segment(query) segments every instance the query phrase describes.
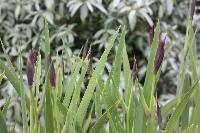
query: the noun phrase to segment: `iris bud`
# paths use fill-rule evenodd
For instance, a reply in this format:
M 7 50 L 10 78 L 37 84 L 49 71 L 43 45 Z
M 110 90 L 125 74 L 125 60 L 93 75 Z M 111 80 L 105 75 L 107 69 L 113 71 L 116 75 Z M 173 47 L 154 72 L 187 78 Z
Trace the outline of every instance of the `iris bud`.
M 164 56 L 164 47 L 166 39 L 166 35 L 162 36 L 161 36 L 157 50 L 155 59 L 154 64 L 154 72 L 156 75 L 162 63 Z
M 27 61 L 27 73 L 28 85 L 31 86 L 32 86 L 33 82 L 33 79 L 35 70 L 35 66 L 37 58 L 37 57 L 36 53 L 32 50 L 30 50 L 28 54 Z
M 55 87 L 56 85 L 56 78 L 55 69 L 53 64 L 52 59 L 49 53 L 48 58 L 49 72 L 49 79 L 52 86 Z

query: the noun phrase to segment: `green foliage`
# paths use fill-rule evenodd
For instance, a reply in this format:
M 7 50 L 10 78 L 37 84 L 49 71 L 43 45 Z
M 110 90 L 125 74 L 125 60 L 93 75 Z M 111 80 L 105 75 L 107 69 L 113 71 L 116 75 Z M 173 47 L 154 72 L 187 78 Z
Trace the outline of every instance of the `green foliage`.
M 160 36 L 160 22 L 157 23 L 155 33 L 148 60 L 147 70 L 144 85 L 140 84 L 137 78 L 133 78 L 127 52 L 126 37 L 127 29 L 119 27 L 112 36 L 98 62 L 91 69 L 89 66 L 90 61 L 89 54 L 84 58 L 77 56 L 68 56 L 62 55 L 69 60 L 68 68 L 70 72 L 70 78 L 66 78 L 65 72 L 59 62 L 60 57 L 53 58 L 52 64 L 56 59 L 55 72 L 56 86 L 52 85 L 50 80 L 51 68 L 51 64 L 49 67 L 48 57 L 52 51 L 50 43 L 50 32 L 48 22 L 50 18 L 46 17 L 44 24 L 44 36 L 45 40 L 44 45 L 44 55 L 45 59 L 42 63 L 42 52 L 38 51 L 37 61 L 34 70 L 34 81 L 32 86 L 26 86 L 27 82 L 23 80 L 22 61 L 22 56 L 20 53 L 20 65 L 19 74 L 14 68 L 4 48 L 3 48 L 7 64 L 0 60 L 0 68 L 13 86 L 21 99 L 23 132 L 37 133 L 41 132 L 54 133 L 65 133 L 88 132 L 92 133 L 97 132 L 102 133 L 106 132 L 115 133 L 121 133 L 146 132 L 150 133 L 159 132 L 163 132 L 162 130 L 167 133 L 183 131 L 184 132 L 193 132 L 199 125 L 198 114 L 200 110 L 199 89 L 199 82 L 197 66 L 196 44 L 195 35 L 192 25 L 191 20 L 189 21 L 186 36 L 183 58 L 180 71 L 177 96 L 167 104 L 161 108 L 161 112 L 156 108 L 157 96 L 156 85 L 162 70 L 160 69 L 158 73 L 154 73 L 154 63 L 159 44 Z M 109 14 L 103 7 L 100 2 L 95 3 L 92 0 L 88 2 L 77 1 L 66 4 L 70 9 L 71 17 L 79 10 L 89 10 L 93 13 L 93 8 L 96 7 L 105 14 Z M 117 48 L 112 67 L 107 72 L 109 77 L 104 80 L 102 75 L 105 71 L 106 62 L 111 51 L 115 44 Z M 7 132 L 6 119 L 2 114 L 6 115 L 10 100 L 8 99 L 5 104 L 2 113 L 0 110 L 0 132 Z M 190 99 L 192 99 L 196 106 L 192 108 L 191 119 L 189 119 L 189 107 Z M 192 81 L 191 86 L 189 75 L 186 75 L 187 65 L 191 66 L 192 75 L 191 77 Z M 158 120 L 160 116 L 165 119 L 166 127 L 162 127 L 163 122 Z M 81 18 L 84 22 L 88 14 L 81 14 Z M 48 10 L 53 7 L 52 3 L 46 3 Z M 151 23 L 147 14 L 142 13 L 149 23 Z M 188 54 L 190 58 L 190 64 L 187 64 Z M 25 93 L 25 88 L 28 88 L 29 94 Z M 44 78 L 42 76 L 43 68 L 45 71 Z M 86 73 L 90 68 L 91 74 Z M 10 129 L 14 132 L 14 127 Z M 131 15 L 136 14 L 132 11 Z M 122 79 L 120 75 L 124 75 Z M 39 80 L 43 78 L 45 81 Z M 171 115 L 168 120 L 169 113 Z M 0 77 L 2 80 L 3 74 Z M 123 82 L 124 87 L 121 86 Z M 65 51 L 66 49 L 61 50 Z
M 117 36 L 118 30 L 113 36 L 109 44 L 109 45 L 104 52 L 99 61 L 90 80 L 85 93 L 78 109 L 77 114 L 77 121 L 79 125 L 80 126 L 81 126 L 85 115 L 90 101 L 93 95 L 94 90 L 97 84 L 97 80 L 98 80 L 104 68 L 105 63 L 108 55 L 111 49 L 114 44 L 114 42 Z
M 167 124 L 165 131 L 165 133 L 168 133 L 173 131 L 173 127 L 175 126 L 177 122 L 185 107 L 189 101 L 189 99 L 191 95 L 199 81 L 200 80 L 196 81 L 194 85 L 183 97 L 181 103 L 177 106 L 175 111 L 171 117 L 170 118 L 170 119 Z

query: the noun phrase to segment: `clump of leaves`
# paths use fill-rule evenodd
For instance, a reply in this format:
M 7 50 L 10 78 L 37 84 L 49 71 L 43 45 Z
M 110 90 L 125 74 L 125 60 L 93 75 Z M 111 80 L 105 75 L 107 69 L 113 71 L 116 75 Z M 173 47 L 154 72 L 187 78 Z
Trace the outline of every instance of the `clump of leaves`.
M 117 31 L 113 34 L 104 52 L 93 69 L 91 65 L 91 49 L 87 52 L 86 57 L 82 58 L 78 57 L 72 57 L 74 61 L 70 70 L 71 75 L 67 84 L 65 86 L 63 76 L 64 74 L 62 65 L 54 65 L 54 61 L 51 57 L 49 33 L 47 20 L 45 23 L 45 60 L 43 64 L 45 65 L 45 78 L 44 83 L 40 81 L 42 68 L 41 55 L 39 51 L 36 58 L 32 51 L 29 54 L 27 62 L 27 72 L 28 81 L 23 81 L 22 74 L 22 69 L 20 69 L 20 77 L 15 71 L 6 54 L 8 65 L 6 65 L 0 60 L 0 68 L 16 90 L 21 99 L 23 127 L 23 132 L 28 132 L 32 133 L 45 132 L 49 133 L 52 132 L 64 133 L 69 132 L 88 132 L 92 133 L 97 132 L 117 132 L 121 133 L 125 132 L 129 133 L 136 132 L 148 132 L 146 133 L 162 132 L 163 129 L 165 133 L 178 132 L 200 132 L 199 124 L 200 119 L 198 117 L 200 110 L 200 101 L 199 97 L 200 93 L 199 82 L 197 70 L 197 62 L 195 32 L 192 27 L 191 17 L 187 29 L 182 62 L 179 77 L 177 97 L 166 104 L 167 105 L 159 106 L 156 94 L 156 85 L 161 72 L 161 68 L 165 53 L 165 37 L 161 39 L 160 32 L 160 25 L 159 20 L 156 26 L 149 57 L 145 81 L 144 85 L 140 84 L 137 79 L 137 70 L 136 59 L 133 65 L 133 69 L 131 70 L 125 43 L 126 27 L 119 27 Z M 102 74 L 104 71 L 107 58 L 113 46 L 118 39 L 118 46 L 112 68 L 108 73 L 108 78 L 102 81 Z M 2 114 L 3 110 L 0 114 L 0 131 L 4 133 L 8 132 L 4 116 Z M 186 70 L 186 65 L 190 65 L 192 73 L 191 78 L 193 83 L 190 85 Z M 189 118 L 189 108 L 188 104 L 191 98 L 196 105 L 192 107 L 191 118 Z M 124 73 L 123 82 L 125 91 L 121 93 L 121 73 Z M 29 96 L 24 91 L 24 87 L 27 82 L 29 83 Z M 88 84 L 83 84 L 86 78 L 88 79 Z M 185 63 L 189 56 L 190 64 Z M 88 68 L 93 72 L 87 75 Z M 39 94 L 43 94 L 41 98 L 38 97 Z M 44 121 L 40 118 L 44 115 Z M 81 93 L 83 93 L 83 97 L 80 97 Z M 40 92 L 40 86 L 43 86 Z M 166 126 L 163 126 L 165 120 Z M 28 119 L 31 122 L 28 124 Z M 20 59 L 20 64 L 22 63 Z

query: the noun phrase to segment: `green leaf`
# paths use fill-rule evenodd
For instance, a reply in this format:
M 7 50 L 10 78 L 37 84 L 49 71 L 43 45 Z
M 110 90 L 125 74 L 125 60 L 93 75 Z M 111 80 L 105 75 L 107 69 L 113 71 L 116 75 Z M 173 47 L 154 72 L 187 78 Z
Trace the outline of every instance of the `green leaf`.
M 90 80 L 86 90 L 79 107 L 77 113 L 77 121 L 80 126 L 81 126 L 87 110 L 88 106 L 93 95 L 94 90 L 97 84 L 97 79 L 99 79 L 99 77 L 100 77 L 103 70 L 105 66 L 105 63 L 107 59 L 107 57 L 110 51 L 114 44 L 116 38 L 118 34 L 118 29 L 117 31 L 112 37 L 112 38 L 104 52 L 96 66 L 95 71 L 94 69 L 93 75 Z
M 57 102 L 59 110 L 61 111 L 63 115 L 66 115 L 67 114 L 66 110 L 67 110 L 60 100 L 58 99 L 60 98 L 57 98 Z
M 4 119 L 1 111 L 0 112 L 0 129 L 1 133 L 8 133 L 7 126 L 6 128 L 6 123 Z
M 149 57 L 148 58 L 148 62 L 146 75 L 144 85 L 144 96 L 148 106 L 150 105 L 151 96 L 152 88 L 152 83 L 154 72 L 154 62 L 156 54 L 157 49 L 158 47 L 160 35 L 160 23 L 158 20 L 157 25 L 155 29 L 155 32 L 151 48 Z M 139 120 L 143 120 L 142 129 L 138 129 L 140 130 L 144 130 L 141 132 L 146 132 L 146 119 L 143 114 L 141 115 L 136 116 L 138 117 L 140 116 Z
M 125 34 L 126 30 L 125 25 L 122 30 L 122 32 L 119 41 L 119 45 L 116 53 L 115 58 L 113 65 L 113 67 L 111 73 L 110 73 L 112 77 L 113 85 L 111 89 L 110 97 L 108 97 L 107 96 L 106 101 L 113 101 L 111 102 L 106 102 L 108 107 L 109 106 L 118 98 L 122 99 L 120 94 L 119 91 L 120 79 L 122 59 L 123 51 L 125 44 Z M 118 132 L 124 132 L 123 126 L 119 116 L 118 111 L 117 109 L 114 109 L 112 114 L 110 114 L 110 117 L 112 117 L 114 122 L 113 121 L 114 126 Z M 122 106 L 124 110 L 125 112 L 126 110 L 126 104 L 125 106 L 124 101 L 120 101 L 122 102 Z M 112 122 L 112 120 L 109 121 Z
M 76 67 L 72 75 L 66 91 L 64 99 L 63 104 L 64 105 L 67 110 L 71 99 L 71 97 L 73 93 L 77 77 L 78 77 L 79 72 L 82 65 L 82 62 L 78 62 L 78 64 L 76 64 Z
M 175 106 L 176 108 L 177 102 L 178 104 L 178 100 L 179 99 L 175 98 L 171 100 L 166 104 L 166 105 L 161 108 L 161 116 L 164 118 L 168 116 L 166 115 L 169 115 L 173 110 Z
M 20 58 L 19 62 L 20 66 L 20 90 L 21 94 L 20 92 L 21 96 L 21 100 L 22 112 L 23 126 L 23 132 L 26 132 L 24 133 L 28 132 L 28 126 L 27 122 L 28 124 L 27 116 L 26 101 L 25 93 L 23 84 L 22 75 L 22 61 L 21 48 L 20 51 Z
M 125 25 L 122 30 L 121 36 L 120 39 L 118 48 L 116 53 L 115 60 L 113 66 L 113 72 L 112 70 L 113 74 L 113 81 L 115 85 L 114 90 L 112 90 L 112 93 L 116 96 L 118 95 L 120 82 L 120 78 L 121 68 L 122 58 L 123 50 L 125 43 Z
M 5 64 L 4 62 L 0 60 L 0 69 L 5 72 L 5 75 L 8 79 L 12 85 L 15 89 L 19 96 L 20 95 L 21 97 L 20 88 L 20 84 L 19 80 L 15 71 L 12 71 L 12 69 L 6 65 Z
M 146 117 L 144 117 L 144 113 L 144 109 L 140 101 L 139 102 L 137 98 L 134 99 L 135 103 L 135 114 L 134 123 L 135 123 L 134 127 L 135 125 L 134 129 L 135 127 L 134 132 L 137 133 L 142 133 L 143 129 L 144 130 L 143 128 L 144 124 L 143 126 L 144 121 L 143 116 L 145 119 Z M 146 127 L 146 124 L 145 125 Z
M 178 102 L 181 102 L 181 100 L 183 88 L 185 76 L 186 64 L 186 58 L 188 53 L 190 40 L 192 29 L 192 23 L 190 20 L 187 27 L 186 36 L 184 47 L 184 56 L 183 56 L 181 64 L 179 73 L 178 77 L 178 81 L 177 92 Z
M 144 112 L 146 116 L 146 117 L 150 117 L 151 113 L 149 108 L 148 107 L 148 106 L 144 97 L 143 90 L 143 89 L 139 83 L 139 90 L 140 102 L 143 108 Z
M 99 119 L 102 113 L 101 106 L 101 98 L 100 100 L 101 94 L 101 88 L 97 87 L 95 94 L 95 113 L 96 119 Z
M 195 82 L 194 86 L 190 89 L 189 90 L 183 97 L 181 100 L 181 101 L 178 106 L 177 106 L 175 111 L 172 115 L 167 123 L 167 124 L 166 128 L 164 132 L 166 133 L 170 133 L 172 132 L 174 127 L 179 119 L 179 118 L 181 115 L 186 106 L 189 101 L 191 95 L 199 81 L 199 80 Z
M 189 104 L 188 102 L 184 110 L 183 111 L 182 115 L 181 116 L 181 121 L 182 127 L 181 125 L 182 131 L 188 127 L 189 119 Z M 185 83 L 183 90 L 184 95 L 191 87 L 190 82 L 190 77 L 188 73 L 185 78 L 185 80 L 184 85 Z
M 81 74 L 79 79 L 78 80 L 73 94 L 69 108 L 67 112 L 67 114 L 65 122 L 65 126 L 63 127 L 63 131 L 64 133 L 67 129 L 68 127 L 69 129 L 68 133 L 69 131 L 70 133 L 73 128 L 72 126 L 75 126 L 75 123 L 74 118 L 77 111 L 77 105 L 80 98 L 80 96 L 81 86 L 84 80 L 85 75 L 88 67 L 88 63 L 89 63 L 87 59 L 87 57 L 83 64 Z M 73 77 L 77 78 L 77 74 L 76 76 Z
M 46 131 L 47 133 L 54 132 L 54 122 L 53 115 L 52 98 L 52 93 L 51 89 L 53 89 L 50 84 L 49 80 L 48 76 L 49 78 L 49 71 L 48 60 L 48 56 L 50 53 L 50 46 L 49 33 L 48 24 L 45 18 L 45 27 L 44 31 L 45 37 L 45 125 Z
M 64 90 L 63 81 L 64 83 L 64 75 L 63 77 L 64 73 L 63 75 L 63 70 L 62 66 L 58 68 L 56 74 L 57 79 L 56 82 L 57 82 L 56 85 L 56 93 L 59 98 L 61 98 L 62 94 Z
M 155 107 L 155 97 L 154 96 L 156 88 L 156 76 L 154 73 L 152 83 L 151 97 L 150 104 L 149 110 L 150 109 L 151 116 L 148 118 L 147 123 L 147 131 L 145 132 L 150 133 L 156 132 L 155 131 L 155 127 L 156 123 L 155 118 L 156 120 Z
M 132 88 L 130 86 L 131 81 L 132 83 L 131 78 L 131 73 L 129 61 L 126 49 L 126 46 L 124 46 L 123 53 L 123 63 L 124 77 L 125 92 L 125 101 L 127 105 L 128 105 L 130 97 L 130 93 Z
M 46 81 L 45 90 L 45 102 L 46 100 L 45 105 L 45 124 L 46 132 L 49 133 L 53 131 L 54 131 L 54 121 L 53 114 L 54 116 L 53 112 L 52 99 L 52 92 L 51 94 L 52 90 L 50 89 L 53 89 L 51 86 L 49 81 L 47 77 Z
M 135 106 L 136 108 L 135 104 L 135 100 L 134 102 L 135 96 L 134 98 L 135 87 L 134 82 L 132 82 L 130 66 L 128 57 L 126 49 L 126 45 L 125 44 L 123 51 L 123 63 L 124 77 L 125 93 L 125 102 L 128 107 L 127 109 L 126 122 L 126 132 L 133 132 L 135 127 L 134 122 Z
M 121 101 L 119 98 L 114 104 L 110 106 L 106 112 L 98 119 L 97 120 L 94 126 L 91 128 L 90 133 L 98 133 L 103 126 L 108 120 L 109 118 L 108 117 L 108 113 L 111 113 L 113 109 L 117 108 Z
M 127 125 L 126 123 L 127 127 L 127 131 L 128 133 L 130 132 L 134 132 L 135 125 L 134 121 L 135 117 L 134 118 L 135 110 L 135 106 L 136 108 L 134 98 L 135 98 L 134 94 L 135 88 L 135 86 L 131 84 L 129 88 L 131 89 L 129 89 L 130 91 L 129 98 L 127 99 L 129 99 L 128 103 L 128 107 L 126 121 Z
M 40 76 L 41 78 L 41 56 L 39 52 L 38 54 L 36 64 L 34 77 L 35 87 L 35 93 L 36 99 L 35 97 L 37 103 L 39 92 L 39 88 L 41 80 Z
M 7 77 L 9 81 L 15 89 L 19 96 L 21 96 L 21 89 L 19 80 L 20 80 L 17 75 L 8 55 L 7 54 L 2 41 L 1 42 L 1 38 L 0 40 L 1 44 L 4 54 L 6 58 L 6 60 L 8 64 L 6 66 L 4 62 L 0 60 L 0 68 L 3 72 L 4 71 L 5 76 Z M 29 108 L 29 98 L 26 96 L 25 95 L 26 103 L 27 108 Z
M 92 114 L 94 106 L 94 103 L 93 103 L 91 108 L 90 109 L 89 115 L 87 119 L 85 121 L 83 127 L 83 132 L 86 133 L 88 130 L 90 124 L 92 120 Z
M 160 34 L 160 25 L 159 20 L 155 29 L 155 34 L 154 36 L 152 45 L 149 58 L 148 59 L 148 63 L 146 75 L 145 79 L 144 88 L 144 96 L 148 106 L 150 105 L 151 93 L 152 89 L 151 85 L 152 87 L 152 83 L 154 72 L 153 74 L 154 69 L 153 71 L 154 62 L 156 54 L 156 51 L 158 47 Z
M 191 124 L 191 125 L 187 127 L 188 128 L 181 132 L 184 133 L 196 133 L 197 132 L 197 128 L 199 128 L 193 124 Z
M 194 32 L 192 28 L 191 27 L 190 38 L 191 46 L 189 50 L 190 59 L 190 63 L 192 74 L 192 84 L 194 84 L 197 79 L 198 81 L 198 67 L 197 50 L 196 46 L 197 44 L 195 36 L 197 31 L 197 29 L 194 34 Z M 194 96 L 194 100 L 195 106 L 192 111 L 192 114 L 190 124 L 198 125 L 200 127 L 200 120 L 198 119 L 200 110 L 200 96 L 199 98 L 200 92 L 200 85 L 198 84 L 195 90 Z M 200 132 L 200 129 L 199 127 L 198 129 L 199 131 L 197 132 Z

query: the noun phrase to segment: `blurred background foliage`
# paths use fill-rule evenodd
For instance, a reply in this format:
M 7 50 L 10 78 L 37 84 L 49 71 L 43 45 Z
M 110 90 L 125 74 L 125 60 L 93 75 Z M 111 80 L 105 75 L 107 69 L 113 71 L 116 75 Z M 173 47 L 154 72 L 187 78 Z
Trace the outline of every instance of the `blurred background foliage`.
M 168 34 L 168 52 L 165 56 L 165 60 L 163 64 L 161 77 L 158 83 L 158 91 L 162 94 L 175 93 L 176 91 L 177 78 L 180 61 L 181 53 L 184 42 L 184 38 L 189 10 L 190 0 L 0 0 L 0 36 L 3 42 L 6 46 L 6 51 L 11 57 L 12 62 L 17 66 L 18 58 L 21 50 L 24 58 L 24 64 L 23 68 L 25 71 L 26 58 L 27 52 L 31 49 L 41 50 L 41 54 L 44 55 L 44 16 L 48 20 L 49 26 L 51 44 L 53 59 L 55 59 L 57 54 L 61 55 L 62 54 L 67 56 L 63 56 L 67 65 L 68 56 L 75 55 L 78 55 L 82 46 L 87 42 L 92 45 L 92 50 L 93 62 L 96 62 L 104 49 L 107 45 L 108 40 L 120 24 L 121 25 L 126 25 L 127 29 L 126 39 L 127 49 L 130 62 L 132 65 L 134 56 L 136 56 L 139 68 L 139 78 L 142 82 L 146 71 L 147 57 L 149 52 L 150 44 L 148 33 L 151 27 L 159 20 L 161 23 L 161 31 Z M 1 84 L 0 88 L 4 88 L 1 92 L 2 96 L 9 95 L 17 95 L 13 90 L 10 84 Z M 12 101 L 10 106 L 15 112 L 19 112 L 20 106 L 18 97 L 12 97 Z M 197 14 L 200 7 L 197 6 L 194 18 L 194 26 L 198 27 L 198 23 L 200 19 L 200 15 Z M 12 117 L 20 123 L 21 119 L 18 113 L 9 112 L 8 117 Z M 112 65 L 109 61 L 113 61 L 114 54 L 111 53 L 108 61 L 106 65 L 108 69 Z M 4 104 L 6 99 L 0 99 L 0 108 Z M 0 47 L 0 52 L 4 51 Z M 2 54 L 0 54 L 1 58 L 3 58 Z

